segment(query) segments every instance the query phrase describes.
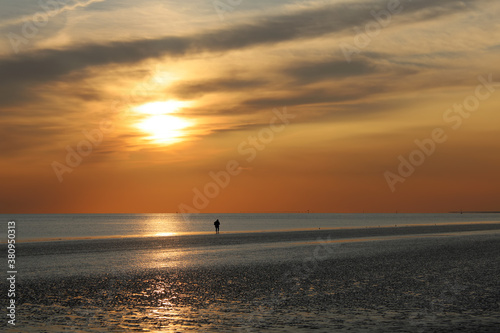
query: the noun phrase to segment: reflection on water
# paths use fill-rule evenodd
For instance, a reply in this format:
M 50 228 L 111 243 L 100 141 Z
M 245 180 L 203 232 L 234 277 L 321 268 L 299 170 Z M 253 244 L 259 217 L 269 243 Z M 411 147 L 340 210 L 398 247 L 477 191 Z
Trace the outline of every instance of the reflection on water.
M 182 231 L 180 228 L 180 221 L 181 217 L 174 214 L 168 216 L 152 214 L 150 215 L 144 215 L 142 223 L 143 225 L 143 230 L 140 236 L 172 236 L 177 234 Z
M 217 302 L 213 295 L 214 288 L 209 287 L 214 279 L 204 280 L 204 275 L 195 272 L 184 274 L 177 270 L 173 270 L 166 274 L 150 274 L 111 276 L 107 275 L 89 278 L 78 277 L 62 279 L 56 283 L 52 280 L 43 280 L 21 285 L 24 293 L 18 298 L 17 318 L 24 318 L 17 327 L 12 328 L 8 332 L 18 332 L 63 331 L 71 322 L 71 328 L 82 332 L 109 331 L 121 332 L 126 331 L 173 332 L 198 329 L 203 324 L 213 325 L 216 312 L 220 310 L 210 303 Z
M 18 267 L 22 274 L 21 278 L 25 280 L 30 280 L 42 277 L 61 277 L 94 274 L 118 274 L 130 272 L 138 272 L 150 269 L 172 267 L 185 266 L 190 264 L 189 260 L 186 256 L 191 251 L 179 249 L 163 249 L 156 246 L 150 249 L 142 249 L 138 250 L 130 249 L 126 251 L 118 251 L 112 248 L 113 242 L 109 247 L 104 250 L 94 247 L 89 246 L 89 252 L 79 253 L 65 253 L 50 255 L 36 255 L 24 256 L 19 262 Z
M 151 236 L 156 237 L 160 237 L 173 236 L 177 235 L 176 233 L 172 232 L 158 232 L 154 234 Z

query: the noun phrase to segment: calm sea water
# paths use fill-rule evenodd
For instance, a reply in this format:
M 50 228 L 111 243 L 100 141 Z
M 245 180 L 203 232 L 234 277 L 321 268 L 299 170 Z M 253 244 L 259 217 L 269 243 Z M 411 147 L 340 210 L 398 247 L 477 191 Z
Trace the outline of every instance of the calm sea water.
M 500 214 L 453 214 L 448 214 L 192 214 L 188 215 L 176 214 L 0 214 L 1 227 L 0 234 L 2 243 L 6 241 L 7 222 L 11 220 L 16 221 L 16 237 L 17 241 L 30 240 L 44 240 L 82 238 L 100 238 L 130 236 L 137 236 L 141 237 L 183 234 L 195 234 L 212 233 L 214 229 L 213 222 L 218 218 L 221 222 L 221 232 L 229 232 L 234 233 L 279 230 L 315 229 L 322 228 L 391 226 L 398 225 L 421 224 L 458 223 L 490 221 L 500 221 Z

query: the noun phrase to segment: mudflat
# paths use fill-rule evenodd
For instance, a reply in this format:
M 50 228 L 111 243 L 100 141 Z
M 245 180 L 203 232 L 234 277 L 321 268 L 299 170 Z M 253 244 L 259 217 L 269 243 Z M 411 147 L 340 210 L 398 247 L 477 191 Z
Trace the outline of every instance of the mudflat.
M 154 332 L 181 332 L 185 331 L 226 332 L 445 332 L 497 332 L 500 324 L 500 235 L 496 232 L 475 234 L 422 236 L 422 228 L 410 238 L 398 237 L 363 240 L 361 236 L 380 237 L 376 234 L 364 235 L 365 229 L 354 229 L 349 232 L 354 238 L 336 239 L 334 231 L 324 231 L 332 235 L 328 241 L 315 241 L 303 235 L 282 250 L 289 256 L 275 256 L 271 253 L 259 260 L 220 260 L 218 264 L 203 264 L 130 271 L 118 274 L 82 274 L 66 277 L 32 279 L 20 282 L 17 313 L 18 324 L 11 332 L 55 332 L 67 329 L 96 332 L 140 330 Z

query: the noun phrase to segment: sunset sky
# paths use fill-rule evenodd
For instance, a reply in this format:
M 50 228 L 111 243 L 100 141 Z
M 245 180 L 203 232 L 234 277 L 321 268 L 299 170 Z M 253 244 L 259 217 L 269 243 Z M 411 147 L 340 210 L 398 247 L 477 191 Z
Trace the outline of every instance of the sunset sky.
M 273 1 L 228 0 L 158 1 L 71 0 L 0 1 L 0 64 L 1 170 L 0 213 L 283 212 L 431 212 L 500 210 L 500 2 L 495 0 Z

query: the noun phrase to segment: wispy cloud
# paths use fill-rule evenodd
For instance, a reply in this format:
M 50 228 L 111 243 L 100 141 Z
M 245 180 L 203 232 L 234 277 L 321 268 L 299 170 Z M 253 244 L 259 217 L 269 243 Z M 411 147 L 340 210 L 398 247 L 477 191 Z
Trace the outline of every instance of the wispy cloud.
M 378 72 L 376 65 L 367 61 L 353 61 L 350 63 L 346 63 L 344 59 L 340 60 L 334 60 L 306 63 L 301 63 L 287 69 L 284 72 L 302 83 L 322 81 L 362 75 L 367 75 L 373 73 Z
M 223 78 L 221 79 L 216 79 L 210 80 L 182 82 L 168 89 L 168 92 L 173 94 L 177 97 L 183 99 L 190 99 L 214 92 L 217 93 L 246 90 L 263 86 L 266 82 L 262 80 L 256 79 Z
M 107 0 L 83 0 L 83 1 L 65 5 L 55 1 L 51 3 L 47 1 L 38 1 L 43 6 L 39 6 L 37 12 L 31 14 L 0 21 L 0 28 L 16 25 L 32 21 L 34 14 L 39 13 L 44 16 L 50 17 L 58 15 L 65 12 L 74 10 L 82 7 L 86 7 L 94 3 L 103 2 Z
M 162 38 L 112 42 L 108 44 L 88 44 L 75 46 L 71 48 L 59 50 L 52 49 L 38 50 L 8 58 L 0 59 L 0 103 L 5 104 L 23 98 L 23 90 L 35 84 L 55 80 L 69 73 L 89 67 L 116 64 L 133 64 L 147 59 L 167 56 L 174 57 L 211 52 L 224 52 L 258 46 L 320 37 L 332 33 L 347 33 L 346 30 L 373 20 L 370 11 L 384 8 L 386 1 L 373 2 L 348 2 L 307 9 L 296 12 L 257 19 L 230 27 L 182 37 L 176 36 L 167 36 Z M 435 1 L 422 0 L 417 2 L 408 3 L 401 15 L 407 23 L 453 14 L 478 5 L 478 1 L 469 0 L 460 1 L 446 0 Z M 367 70 L 358 66 L 358 71 Z M 483 3 L 489 0 L 479 1 Z

